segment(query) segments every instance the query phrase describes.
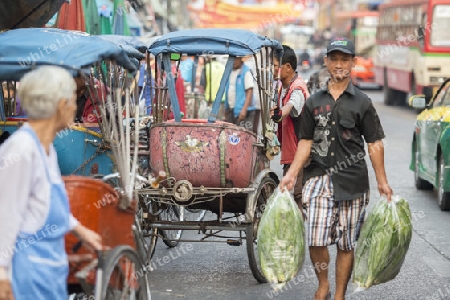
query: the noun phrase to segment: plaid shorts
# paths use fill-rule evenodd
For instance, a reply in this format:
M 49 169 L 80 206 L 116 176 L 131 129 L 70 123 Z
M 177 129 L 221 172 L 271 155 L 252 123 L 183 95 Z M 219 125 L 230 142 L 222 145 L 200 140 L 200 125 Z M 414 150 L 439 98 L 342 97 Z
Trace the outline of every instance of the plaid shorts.
M 304 216 L 306 217 L 308 234 L 308 242 L 309 246 L 328 246 L 337 243 L 339 249 L 348 251 L 354 248 L 359 236 L 360 230 L 364 222 L 365 213 L 369 200 L 369 192 L 360 197 L 353 200 L 335 201 L 332 181 L 330 175 L 324 175 L 311 178 L 304 184 L 302 205 L 304 210 Z

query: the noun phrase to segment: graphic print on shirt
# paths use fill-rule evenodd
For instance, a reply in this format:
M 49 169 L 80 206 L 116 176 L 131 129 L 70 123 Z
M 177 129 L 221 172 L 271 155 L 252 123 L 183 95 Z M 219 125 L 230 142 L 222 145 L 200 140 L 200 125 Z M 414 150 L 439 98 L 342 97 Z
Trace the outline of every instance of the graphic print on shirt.
M 319 110 L 315 110 L 314 118 L 316 123 L 316 127 L 314 133 L 314 142 L 312 146 L 312 152 L 316 153 L 320 156 L 324 157 L 327 156 L 329 147 L 331 143 L 329 140 L 330 131 L 330 127 L 329 123 L 331 115 L 331 112 L 328 107 L 325 108 L 326 114 L 320 114 Z

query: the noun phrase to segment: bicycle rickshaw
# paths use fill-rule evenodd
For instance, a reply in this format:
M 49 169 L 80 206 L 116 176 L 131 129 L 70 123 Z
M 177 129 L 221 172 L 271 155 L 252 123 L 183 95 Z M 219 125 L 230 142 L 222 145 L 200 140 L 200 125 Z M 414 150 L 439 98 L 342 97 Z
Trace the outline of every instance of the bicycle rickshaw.
M 130 126 L 121 126 L 130 123 L 130 111 L 134 109 L 130 96 L 131 73 L 136 70 L 136 64 L 130 59 L 138 55 L 133 50 L 126 51 L 116 43 L 83 33 L 56 29 L 44 29 L 35 28 L 11 30 L 0 34 L 0 81 L 8 82 L 0 98 L 0 133 L 4 139 L 18 128 L 26 120 L 26 116 L 20 116 L 20 99 L 11 96 L 10 86 L 14 86 L 25 73 L 41 65 L 57 65 L 65 68 L 75 76 L 85 76 L 91 98 L 98 106 L 98 123 L 72 125 L 58 136 L 54 143 L 68 194 L 72 213 L 83 224 L 101 235 L 104 245 L 111 249 L 93 254 L 88 253 L 74 236 L 68 235 L 66 239 L 66 248 L 69 258 L 69 286 L 77 285 L 88 296 L 95 296 L 95 299 L 151 299 L 145 269 L 135 247 L 135 233 L 132 226 L 135 220 L 136 202 L 132 193 L 126 187 L 134 184 L 134 178 L 128 175 L 135 172 L 136 158 L 130 163 L 131 153 L 137 143 L 130 140 L 133 136 Z M 125 98 L 123 108 L 122 103 L 123 93 Z M 124 109 L 126 117 L 121 117 Z M 78 177 L 72 173 L 84 175 Z
M 257 281 L 262 282 L 267 281 L 261 271 L 257 251 L 257 229 L 265 203 L 278 184 L 278 177 L 269 167 L 270 159 L 279 152 L 279 144 L 274 135 L 274 124 L 270 119 L 270 110 L 276 90 L 273 84 L 272 66 L 274 57 L 281 58 L 283 49 L 278 42 L 244 30 L 220 29 L 196 29 L 173 32 L 158 38 L 147 51 L 155 56 L 156 94 L 153 110 L 153 122 L 148 130 L 150 171 L 160 175 L 150 179 L 147 185 L 139 190 L 139 227 L 141 240 L 138 249 L 148 265 L 159 236 L 167 245 L 174 246 L 181 241 L 182 230 L 194 230 L 203 233 L 203 238 L 194 241 L 205 241 L 212 237 L 226 238 L 225 242 L 231 245 L 241 245 L 245 239 L 250 268 Z M 218 93 L 213 104 L 208 119 L 182 119 L 175 89 L 176 76 L 172 73 L 173 64 L 178 68 L 181 54 L 195 57 L 195 62 L 201 55 L 229 55 Z M 256 69 L 255 77 L 261 103 L 261 118 L 263 126 L 261 135 L 257 135 L 250 130 L 230 123 L 216 120 L 220 105 L 235 58 L 250 55 L 255 59 Z M 186 220 L 185 211 L 207 211 L 217 215 L 216 220 L 207 220 L 202 217 L 196 220 Z M 239 237 L 223 235 L 221 231 L 234 231 L 239 233 Z M 173 119 L 169 119 L 169 112 L 173 113 Z

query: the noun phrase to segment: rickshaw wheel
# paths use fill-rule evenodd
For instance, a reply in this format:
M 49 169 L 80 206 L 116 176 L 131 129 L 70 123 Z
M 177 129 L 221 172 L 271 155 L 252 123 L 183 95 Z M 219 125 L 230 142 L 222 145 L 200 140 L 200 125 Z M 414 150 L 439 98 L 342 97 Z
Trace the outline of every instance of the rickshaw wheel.
M 261 269 L 257 245 L 257 234 L 259 223 L 267 201 L 272 194 L 275 190 L 277 186 L 275 180 L 270 177 L 264 177 L 261 181 L 258 187 L 256 197 L 256 205 L 253 218 L 253 222 L 247 225 L 246 230 L 246 239 L 247 253 L 251 270 L 255 279 L 260 283 L 266 283 L 267 281 L 263 274 Z
M 178 244 L 180 239 L 183 232 L 183 230 L 166 230 L 160 229 L 159 232 L 162 235 L 164 244 L 165 244 L 170 248 L 176 247 Z M 180 219 L 180 207 L 177 205 L 168 205 L 166 209 L 162 212 L 159 215 L 160 220 L 165 221 L 183 221 L 181 220 Z
M 151 299 L 147 278 L 147 272 L 145 267 L 136 252 L 130 246 L 118 246 L 109 251 L 106 256 L 105 261 L 102 281 L 101 300 L 126 299 L 148 300 Z
M 144 236 L 143 232 L 142 231 L 142 227 L 139 227 L 135 224 L 136 228 L 140 228 L 140 230 L 136 230 L 135 235 L 136 252 L 139 254 L 144 265 L 149 264 L 151 259 L 153 256 L 155 252 L 157 240 L 156 234 L 156 230 L 152 229 L 153 233 L 149 238 Z M 137 220 L 136 218 L 135 222 L 139 222 L 138 218 Z M 147 243 L 147 238 L 151 242 Z M 150 253 L 150 257 L 148 257 L 149 252 Z

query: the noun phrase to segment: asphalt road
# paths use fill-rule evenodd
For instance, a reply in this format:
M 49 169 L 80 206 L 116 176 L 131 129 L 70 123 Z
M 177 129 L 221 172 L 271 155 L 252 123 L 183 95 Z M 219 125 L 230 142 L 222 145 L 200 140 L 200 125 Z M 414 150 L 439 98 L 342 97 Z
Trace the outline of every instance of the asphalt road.
M 450 224 L 450 212 L 443 212 L 438 208 L 435 191 L 417 191 L 413 184 L 413 173 L 409 170 L 411 142 L 415 112 L 407 108 L 399 108 L 387 107 L 382 104 L 382 94 L 378 91 L 366 91 L 374 101 L 386 133 L 385 162 L 390 183 L 395 192 L 408 200 L 413 214 L 413 236 L 409 251 L 400 273 L 397 278 L 387 283 L 376 286 L 362 292 L 354 293 L 350 285 L 346 299 L 380 299 L 385 300 L 450 299 Z M 228 300 L 235 299 L 290 299 L 307 300 L 312 299 L 317 284 L 308 255 L 305 264 L 299 274 L 302 278 L 278 295 L 272 293 L 269 284 L 259 284 L 253 277 L 249 267 L 245 245 L 236 247 L 221 243 L 181 243 L 177 248 L 168 249 L 159 241 L 153 263 L 154 270 L 149 274 L 152 300 L 181 299 L 203 300 L 210 299 Z M 379 196 L 373 171 L 370 169 L 372 195 L 370 207 L 376 202 Z M 334 290 L 334 265 L 330 266 L 331 289 Z M 185 238 L 197 238 L 202 237 L 195 232 L 184 233 Z M 334 247 L 330 247 L 331 258 L 334 262 L 336 252 Z M 275 159 L 271 166 L 279 172 L 280 168 Z

